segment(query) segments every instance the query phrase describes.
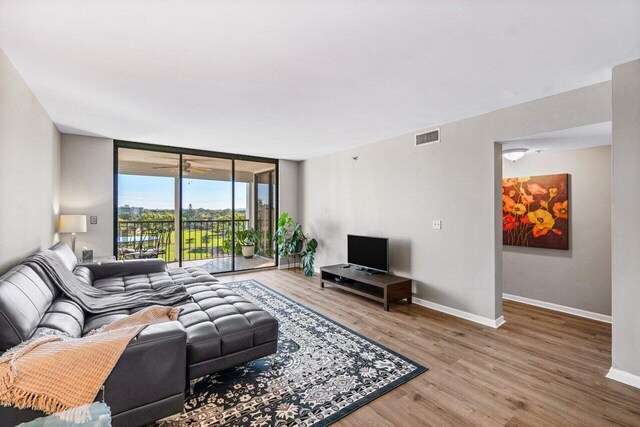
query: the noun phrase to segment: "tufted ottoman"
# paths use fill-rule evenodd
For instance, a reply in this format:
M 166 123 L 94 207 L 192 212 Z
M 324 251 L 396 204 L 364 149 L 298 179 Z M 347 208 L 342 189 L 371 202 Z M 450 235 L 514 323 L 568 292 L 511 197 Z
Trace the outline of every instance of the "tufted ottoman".
M 135 274 L 118 277 L 96 278 L 92 284 L 97 288 L 109 291 L 115 291 L 162 287 L 174 283 L 183 285 L 194 299 L 176 306 L 182 309 L 178 320 L 187 332 L 187 371 L 188 379 L 194 379 L 245 362 L 276 353 L 278 333 L 278 323 L 275 318 L 249 301 L 235 293 L 204 270 L 198 267 L 176 268 L 153 273 Z M 119 310 L 107 313 L 88 316 L 85 321 L 84 333 L 97 328 L 128 315 L 137 310 Z M 75 272 L 80 278 L 83 274 L 82 267 L 78 267 Z

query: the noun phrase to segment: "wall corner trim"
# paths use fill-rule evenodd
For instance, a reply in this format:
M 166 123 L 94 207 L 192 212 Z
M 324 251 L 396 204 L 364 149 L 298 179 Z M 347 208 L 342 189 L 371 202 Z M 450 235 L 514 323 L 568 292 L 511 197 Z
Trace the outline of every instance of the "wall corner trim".
M 612 324 L 612 316 L 569 307 L 561 305 L 514 295 L 503 293 L 503 299 L 522 303 L 560 312 L 607 323 Z
M 439 304 L 413 296 L 412 299 L 413 303 L 441 312 L 486 326 L 496 329 L 506 323 L 503 315 L 496 319 L 492 319 L 443 305 Z
M 606 373 L 606 378 L 623 383 L 630 386 L 640 389 L 640 376 L 618 369 L 611 367 L 607 374 Z

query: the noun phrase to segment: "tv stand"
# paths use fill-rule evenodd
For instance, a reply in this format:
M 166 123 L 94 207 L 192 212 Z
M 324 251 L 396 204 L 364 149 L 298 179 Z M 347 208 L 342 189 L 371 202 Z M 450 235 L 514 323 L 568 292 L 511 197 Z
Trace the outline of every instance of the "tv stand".
M 369 299 L 383 303 L 385 311 L 389 311 L 389 303 L 395 301 L 406 299 L 410 305 L 412 301 L 411 287 L 411 279 L 384 273 L 374 274 L 366 273 L 353 266 L 345 269 L 344 264 L 338 264 L 336 265 L 321 267 L 321 277 L 320 284 L 323 289 L 326 284 L 330 284 L 334 287 L 362 296 Z

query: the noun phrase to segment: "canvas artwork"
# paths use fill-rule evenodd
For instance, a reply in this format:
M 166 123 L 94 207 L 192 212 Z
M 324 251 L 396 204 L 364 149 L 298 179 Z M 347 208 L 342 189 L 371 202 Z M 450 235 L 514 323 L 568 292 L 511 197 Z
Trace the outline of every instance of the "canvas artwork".
M 568 174 L 549 175 L 511 178 L 505 178 L 502 183 L 503 245 L 569 250 L 569 205 Z

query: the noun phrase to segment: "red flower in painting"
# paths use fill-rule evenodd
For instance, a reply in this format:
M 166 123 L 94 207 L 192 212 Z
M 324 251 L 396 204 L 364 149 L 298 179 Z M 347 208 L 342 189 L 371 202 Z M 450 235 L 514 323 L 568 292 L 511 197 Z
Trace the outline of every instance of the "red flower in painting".
M 564 202 L 557 202 L 554 204 L 552 209 L 557 218 L 561 218 L 566 219 L 568 218 L 568 201 L 565 200 Z
M 515 218 L 511 215 L 504 215 L 503 218 L 503 231 L 507 231 L 507 232 L 515 228 L 519 225 Z
M 515 201 L 509 197 L 505 195 L 502 195 L 502 197 L 503 205 L 502 203 L 503 211 L 508 212 L 510 212 L 515 204 Z

